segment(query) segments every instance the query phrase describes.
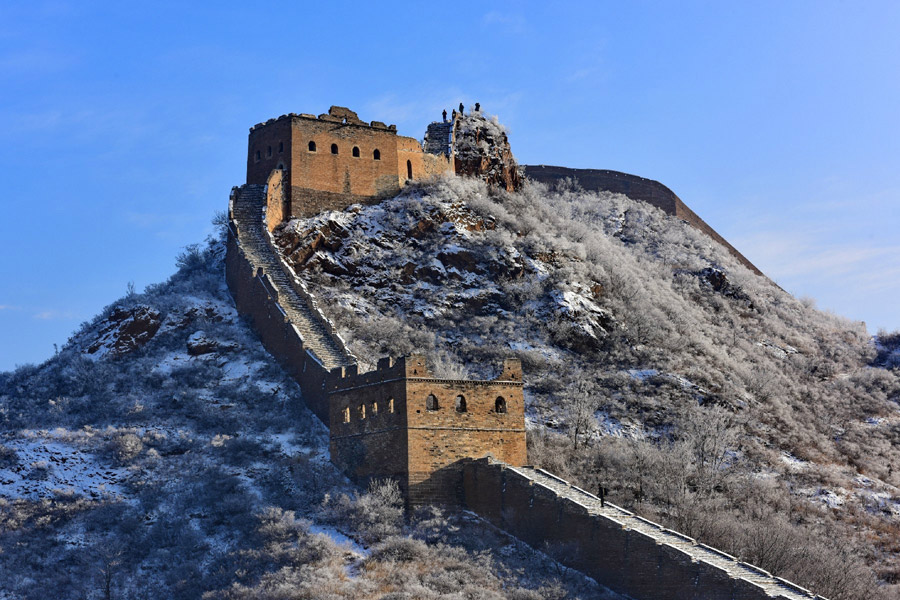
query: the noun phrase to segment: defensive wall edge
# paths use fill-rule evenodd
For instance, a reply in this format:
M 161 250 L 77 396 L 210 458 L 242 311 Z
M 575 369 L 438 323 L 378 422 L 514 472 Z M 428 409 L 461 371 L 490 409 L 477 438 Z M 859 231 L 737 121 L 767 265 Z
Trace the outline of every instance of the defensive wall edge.
M 573 178 L 585 189 L 591 191 L 605 191 L 622 194 L 630 198 L 648 203 L 671 215 L 683 220 L 696 229 L 704 233 L 726 248 L 743 265 L 758 275 L 764 275 L 763 273 L 683 202 L 672 190 L 660 182 L 634 175 L 616 171 L 596 169 L 581 169 L 544 165 L 523 165 L 525 176 L 540 183 L 551 184 L 566 178 Z
M 299 297 L 310 309 L 310 315 L 315 324 L 324 331 L 339 350 L 345 359 L 344 366 L 357 365 L 358 360 L 348 349 L 345 341 L 339 334 L 335 325 L 321 310 L 315 297 L 309 290 L 305 282 L 297 274 L 293 267 L 281 258 L 281 252 L 275 242 L 272 232 L 280 221 L 271 220 L 268 214 L 272 207 L 287 205 L 284 195 L 285 189 L 282 184 L 282 175 L 280 171 L 274 171 L 269 179 L 270 184 L 266 186 L 266 201 L 263 207 L 263 214 L 261 219 L 265 224 L 265 231 L 264 238 L 268 252 L 286 278 L 291 291 Z M 271 184 L 277 176 L 278 187 L 274 189 Z
M 248 193 L 250 185 L 233 188 L 229 203 L 225 266 L 226 282 L 240 314 L 248 318 L 265 348 L 299 384 L 304 401 L 324 424 L 329 425 L 329 408 L 324 386 L 329 371 L 321 360 L 307 348 L 302 335 L 288 317 L 278 298 L 278 292 L 268 273 L 254 264 L 243 246 L 234 213 L 234 203 L 238 194 Z M 314 312 L 318 312 L 313 299 L 291 273 L 287 273 L 294 292 L 309 302 Z M 258 217 L 261 223 L 265 222 L 264 204 Z M 270 235 L 266 229 L 268 243 L 275 249 Z M 333 324 L 321 317 L 333 332 Z M 285 265 L 279 260 L 279 268 L 286 269 Z
M 553 479 L 570 492 L 561 492 L 527 475 L 528 468 L 518 469 L 487 458 L 466 462 L 463 471 L 464 500 L 468 509 L 535 548 L 544 551 L 566 566 L 579 570 L 610 589 L 636 600 L 824 600 L 811 592 L 728 555 L 608 503 L 606 514 L 572 498 L 589 497 L 599 504 L 599 499 L 546 472 L 540 472 L 544 478 Z

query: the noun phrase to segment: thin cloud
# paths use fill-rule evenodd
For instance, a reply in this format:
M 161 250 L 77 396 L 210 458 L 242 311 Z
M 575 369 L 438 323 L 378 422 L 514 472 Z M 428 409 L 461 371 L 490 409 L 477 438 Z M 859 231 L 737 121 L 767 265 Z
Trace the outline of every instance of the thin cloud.
M 513 34 L 523 34 L 528 30 L 527 22 L 523 15 L 518 13 L 506 13 L 498 11 L 491 11 L 482 16 L 482 24 L 487 27 L 495 28 L 503 32 Z
M 69 320 L 77 318 L 77 316 L 73 311 L 52 309 L 39 312 L 34 314 L 32 318 L 39 320 Z

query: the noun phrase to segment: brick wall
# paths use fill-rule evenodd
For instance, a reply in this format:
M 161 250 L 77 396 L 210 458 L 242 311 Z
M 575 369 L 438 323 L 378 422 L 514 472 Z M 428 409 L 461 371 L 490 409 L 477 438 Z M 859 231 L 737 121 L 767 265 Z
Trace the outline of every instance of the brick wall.
M 288 197 L 288 193 L 284 179 L 284 170 L 280 169 L 276 169 L 271 171 L 267 179 L 266 196 L 266 211 L 265 216 L 267 229 L 271 232 L 290 214 L 290 210 Z
M 782 591 L 765 590 L 763 585 L 730 573 L 724 568 L 699 559 L 688 550 L 663 542 L 612 517 L 596 513 L 519 472 L 487 459 L 466 461 L 463 468 L 463 495 L 466 507 L 499 527 L 536 548 L 546 552 L 567 566 L 580 570 L 604 586 L 638 600 L 756 600 L 821 598 L 781 580 L 784 585 L 775 585 L 776 577 L 680 536 L 706 551 L 719 554 L 735 565 L 740 564 L 743 574 L 756 575 L 778 587 Z M 675 540 L 680 534 L 659 528 Z
M 227 237 L 225 262 L 226 282 L 240 314 L 248 318 L 264 346 L 299 384 L 304 402 L 327 426 L 329 417 L 327 401 L 324 391 L 326 369 L 306 351 L 301 337 L 279 308 L 278 303 L 266 276 L 257 276 L 242 248 L 231 223 Z M 246 190 L 235 189 L 234 193 L 241 193 Z
M 526 460 L 526 452 L 521 364 L 516 360 L 506 361 L 499 377 L 489 381 L 449 380 L 436 378 L 429 372 L 424 357 L 415 355 L 394 360 L 383 359 L 375 371 L 357 374 L 353 368 L 336 370 L 329 376 L 326 388 L 330 406 L 332 460 L 359 483 L 373 477 L 393 476 L 400 482 L 410 504 L 431 503 L 457 505 L 461 503 L 462 465 L 465 460 L 489 455 L 513 465 L 522 465 Z M 497 412 L 497 398 L 502 398 L 506 412 Z M 430 394 L 437 399 L 429 410 L 427 400 Z M 392 399 L 395 412 L 388 410 Z

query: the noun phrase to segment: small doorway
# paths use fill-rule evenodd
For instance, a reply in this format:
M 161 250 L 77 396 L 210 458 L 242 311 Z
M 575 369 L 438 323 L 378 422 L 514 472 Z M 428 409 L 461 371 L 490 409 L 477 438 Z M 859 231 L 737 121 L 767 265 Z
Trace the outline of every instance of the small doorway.
M 407 160 L 407 179 L 411 179 L 413 178 L 413 174 L 411 162 L 410 160 Z

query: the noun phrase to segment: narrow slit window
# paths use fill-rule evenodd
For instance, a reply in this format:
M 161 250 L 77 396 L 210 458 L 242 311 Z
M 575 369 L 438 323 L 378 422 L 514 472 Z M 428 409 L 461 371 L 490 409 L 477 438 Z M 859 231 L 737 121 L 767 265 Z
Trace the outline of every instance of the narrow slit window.
M 366 417 L 366 408 L 365 404 L 361 404 L 358 406 L 358 410 L 359 418 L 363 421 Z
M 284 146 L 283 142 L 279 142 L 279 145 L 278 152 L 283 154 Z
M 316 152 L 316 145 L 315 141 L 310 141 L 308 144 L 308 151 L 311 152 Z
M 258 149 L 255 154 L 255 158 L 257 162 L 258 161 L 261 159 L 261 153 Z
M 462 395 L 457 395 L 455 404 L 456 412 L 462 413 L 467 412 L 466 398 Z
M 407 171 L 408 179 L 412 179 L 413 178 L 413 174 L 412 165 L 410 160 L 407 160 Z
M 391 398 L 388 401 L 388 412 L 390 413 L 394 413 L 395 411 L 394 404 L 394 400 L 395 399 Z
M 272 148 L 273 147 L 269 146 L 267 148 L 267 157 L 269 157 L 269 159 L 272 155 Z
M 375 149 L 373 152 L 373 159 L 376 160 L 381 160 L 381 154 L 379 149 Z
M 360 157 L 360 151 L 359 147 L 354 146 L 352 150 L 352 156 L 358 158 Z
M 377 402 L 373 402 L 371 408 L 371 416 L 374 417 L 378 415 L 378 411 L 379 407 Z
M 331 147 L 331 154 L 337 155 L 339 153 L 338 146 L 337 144 L 332 144 Z
M 350 421 L 350 411 L 349 407 L 348 407 L 343 410 L 343 422 L 345 423 L 349 423 Z
M 426 410 L 431 411 L 436 411 L 439 409 L 439 405 L 438 400 L 434 394 L 429 394 L 426 400 Z

